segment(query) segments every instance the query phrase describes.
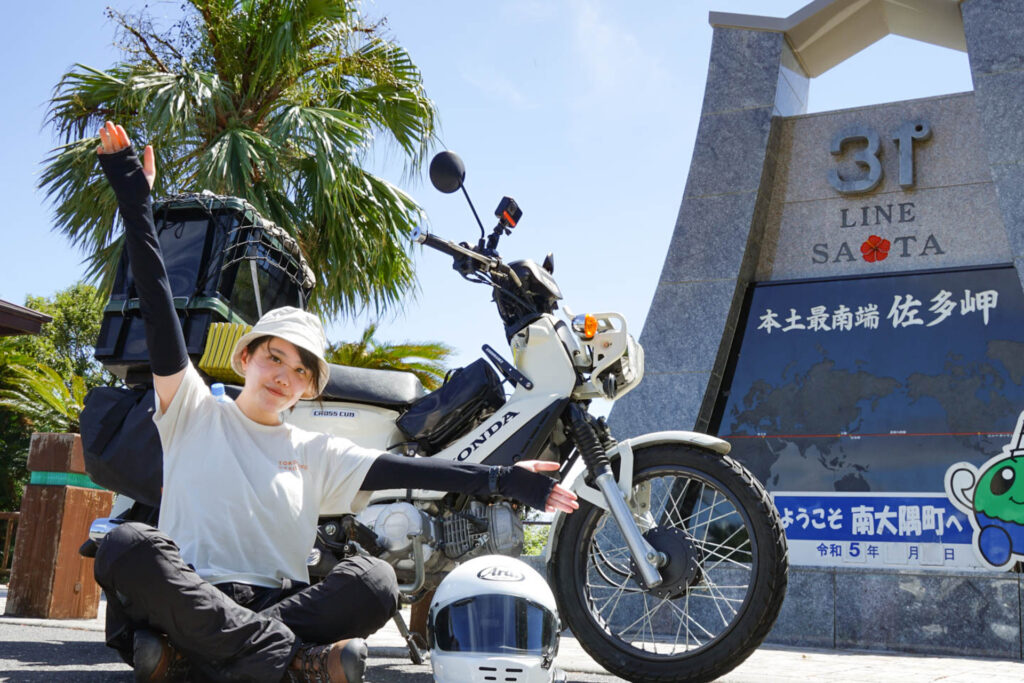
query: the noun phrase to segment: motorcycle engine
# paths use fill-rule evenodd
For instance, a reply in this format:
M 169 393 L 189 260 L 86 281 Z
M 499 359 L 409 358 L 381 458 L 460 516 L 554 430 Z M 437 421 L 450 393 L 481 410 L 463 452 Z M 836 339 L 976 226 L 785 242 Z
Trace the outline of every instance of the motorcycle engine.
M 464 561 L 476 556 L 486 554 L 499 554 L 517 557 L 522 553 L 524 542 L 523 524 L 518 515 L 507 502 L 488 505 L 474 501 L 464 511 L 451 513 L 443 518 L 442 522 L 444 543 L 443 548 L 445 555 L 454 560 Z
M 437 539 L 432 518 L 408 502 L 396 502 L 390 504 L 370 505 L 356 516 L 356 521 L 368 527 L 377 535 L 378 541 L 385 550 L 381 558 L 390 561 L 397 559 L 411 558 L 413 540 L 419 538 L 422 543 L 424 560 L 428 562 L 437 544 Z
M 414 539 L 419 538 L 422 546 L 424 562 L 427 572 L 447 571 L 454 566 L 452 560 L 463 561 L 482 554 L 501 554 L 517 557 L 521 554 L 524 542 L 523 525 L 518 515 L 507 501 L 488 505 L 474 500 L 465 510 L 445 513 L 441 518 L 434 517 L 407 502 L 398 502 L 368 506 L 356 516 L 356 520 L 373 531 L 385 552 L 380 556 L 394 565 L 397 570 L 413 570 L 412 549 Z

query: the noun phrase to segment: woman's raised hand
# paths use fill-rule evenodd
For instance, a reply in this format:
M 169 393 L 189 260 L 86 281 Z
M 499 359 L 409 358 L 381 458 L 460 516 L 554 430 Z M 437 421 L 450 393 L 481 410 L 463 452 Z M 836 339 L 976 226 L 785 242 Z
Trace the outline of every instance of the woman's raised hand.
M 96 149 L 97 154 L 110 154 L 118 152 L 130 146 L 131 142 L 122 126 L 108 121 L 98 130 L 101 143 Z M 143 172 L 151 189 L 154 183 L 156 173 L 154 152 L 151 145 L 147 145 L 143 152 Z

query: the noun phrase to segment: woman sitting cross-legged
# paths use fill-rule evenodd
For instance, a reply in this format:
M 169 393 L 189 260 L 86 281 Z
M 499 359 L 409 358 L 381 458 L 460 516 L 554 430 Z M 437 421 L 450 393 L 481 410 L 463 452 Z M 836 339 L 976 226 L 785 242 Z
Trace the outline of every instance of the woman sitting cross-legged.
M 366 655 L 365 638 L 386 623 L 398 608 L 397 580 L 390 565 L 371 556 L 343 559 L 323 581 L 310 587 L 305 561 L 313 545 L 320 510 L 356 512 L 367 504 L 370 490 L 412 488 L 512 497 L 541 510 L 570 512 L 578 507 L 575 495 L 540 472 L 559 465 L 535 461 L 500 467 L 401 456 L 359 447 L 344 438 L 301 430 L 280 417 L 300 399 L 319 396 L 328 379 L 323 328 L 316 316 L 291 307 L 266 312 L 235 348 L 231 364 L 244 378 L 244 387 L 235 402 L 217 402 L 189 360 L 154 227 L 149 191 L 156 173 L 152 148 L 146 146 L 141 163 L 122 128 L 108 122 L 100 132 L 99 159 L 119 202 L 129 260 L 144 319 L 157 405 L 154 417 L 163 446 L 164 486 L 158 526 L 124 523 L 104 538 L 96 557 L 95 576 L 108 598 L 107 642 L 135 667 L 136 680 L 347 681 L 362 681 Z

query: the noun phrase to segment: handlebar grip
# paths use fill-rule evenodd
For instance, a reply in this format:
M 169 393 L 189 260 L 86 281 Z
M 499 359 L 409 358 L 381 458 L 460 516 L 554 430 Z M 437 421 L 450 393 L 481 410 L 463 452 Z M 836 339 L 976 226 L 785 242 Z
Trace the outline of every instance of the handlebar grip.
M 454 257 L 460 253 L 452 248 L 450 243 L 427 232 L 423 231 L 417 226 L 414 229 L 411 236 L 413 241 L 440 251 Z

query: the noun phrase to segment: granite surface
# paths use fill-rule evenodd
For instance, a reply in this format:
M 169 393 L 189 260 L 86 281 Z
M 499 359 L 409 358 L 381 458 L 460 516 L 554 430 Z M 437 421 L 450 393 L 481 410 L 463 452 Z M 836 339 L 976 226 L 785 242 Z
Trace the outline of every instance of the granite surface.
M 976 100 L 978 100 L 978 113 L 985 139 L 989 162 L 993 165 L 1013 163 L 1021 163 L 1024 150 L 1024 126 L 1021 126 L 1021 114 L 1024 110 L 1024 71 L 1018 70 L 984 75 L 974 74 Z
M 772 119 L 771 107 L 762 107 L 701 116 L 684 197 L 754 191 L 760 188 L 763 169 Z
M 690 430 L 696 423 L 700 407 L 704 399 L 706 388 L 711 377 L 708 372 L 686 372 L 652 373 L 648 372 L 639 386 L 617 402 L 609 417 L 609 422 L 613 435 L 619 439 L 662 430 Z
M 712 372 L 719 349 L 724 313 L 730 309 L 737 294 L 735 279 L 683 282 L 663 282 L 658 285 L 640 341 L 645 350 L 645 365 L 647 373 L 676 372 Z M 716 330 L 716 337 L 704 333 L 707 329 Z
M 785 119 L 779 126 L 778 164 L 755 276 L 758 281 L 841 276 L 1006 263 L 1013 257 L 997 199 L 992 170 L 989 165 L 972 93 L 968 93 Z M 858 123 L 880 133 L 883 183 L 873 192 L 856 195 L 841 195 L 827 182 L 827 171 L 838 163 L 828 150 L 833 135 Z M 899 186 L 898 148 L 885 131 L 896 131 L 903 122 L 922 118 L 931 122 L 932 139 L 914 144 L 915 186 L 906 190 Z M 863 259 L 859 247 L 873 234 L 891 241 L 886 259 L 870 262 Z M 857 175 L 844 155 L 841 173 Z
M 1024 4 L 1018 0 L 963 0 L 960 4 L 971 69 L 974 76 L 1024 69 L 1024 42 L 1012 29 L 1024 25 Z
M 926 653 L 1019 658 L 1021 650 L 1019 579 L 1015 574 L 960 574 L 889 572 L 873 571 L 836 571 L 836 646 L 840 648 L 879 649 Z
M 774 239 L 763 244 L 755 278 L 759 281 L 841 276 L 1006 263 L 1013 259 L 992 181 L 905 192 L 880 193 L 861 200 L 839 197 L 814 201 L 786 203 L 770 213 L 768 232 Z M 885 260 L 869 262 L 862 257 L 861 246 L 873 234 L 891 241 Z
M 718 278 L 723 273 L 738 273 L 749 246 L 752 217 L 756 211 L 758 196 L 756 190 L 748 192 L 689 197 L 683 202 L 662 270 L 661 282 L 674 282 Z
M 786 596 L 777 621 L 765 642 L 800 647 L 835 648 L 835 572 L 829 569 L 809 568 L 790 568 Z
M 961 5 L 965 34 L 975 90 L 975 102 L 999 207 L 1010 247 L 1012 258 L 1024 283 L 1024 273 L 1019 264 L 1024 256 L 1024 204 L 1021 189 L 1024 178 L 1024 128 L 1021 124 L 1024 100 L 1024 0 L 968 0 Z
M 783 34 L 728 28 L 716 28 L 713 34 L 707 81 L 702 108 L 703 115 L 742 109 L 756 108 L 773 105 L 778 85 L 778 74 L 785 42 Z
M 995 191 L 1001 216 L 1007 227 L 1007 238 L 1014 258 L 1024 257 L 1024 190 L 1024 165 L 1020 164 L 996 165 L 992 169 Z
M 880 159 L 883 173 L 882 182 L 874 192 L 849 197 L 869 198 L 875 194 L 900 192 L 898 147 L 891 137 L 905 121 L 924 119 L 930 121 L 932 133 L 930 140 L 914 142 L 915 189 L 934 188 L 991 181 L 988 159 L 973 92 L 969 92 L 791 117 L 781 122 L 778 157 L 783 165 L 776 173 L 779 182 L 784 182 L 785 191 L 777 201 L 794 202 L 842 197 L 828 182 L 828 170 L 838 168 L 843 176 L 857 177 L 859 173 L 852 161 L 852 147 L 838 159 L 829 152 L 832 139 L 839 131 L 855 125 L 863 125 L 877 131 L 880 141 Z

